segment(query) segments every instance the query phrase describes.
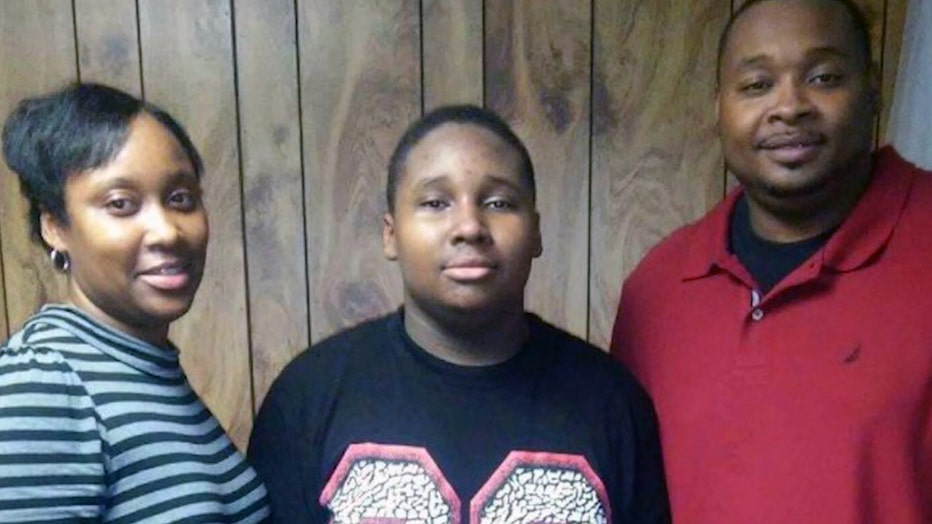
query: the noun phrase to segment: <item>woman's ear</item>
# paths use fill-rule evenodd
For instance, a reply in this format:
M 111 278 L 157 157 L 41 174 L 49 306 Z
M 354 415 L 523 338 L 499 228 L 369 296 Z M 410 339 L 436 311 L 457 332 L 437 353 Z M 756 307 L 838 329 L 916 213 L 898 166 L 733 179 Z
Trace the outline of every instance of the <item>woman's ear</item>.
M 65 227 L 58 218 L 54 217 L 49 211 L 41 211 L 40 216 L 40 233 L 43 241 L 52 248 L 60 252 L 67 253 L 68 247 L 65 234 L 64 233 Z

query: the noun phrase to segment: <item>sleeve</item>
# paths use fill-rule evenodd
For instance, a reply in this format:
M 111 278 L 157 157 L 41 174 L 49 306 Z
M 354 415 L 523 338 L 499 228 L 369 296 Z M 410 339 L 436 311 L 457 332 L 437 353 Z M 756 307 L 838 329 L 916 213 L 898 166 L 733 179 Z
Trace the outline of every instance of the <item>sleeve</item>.
M 8 347 L 0 349 L 0 523 L 98 522 L 107 492 L 101 427 L 95 407 L 80 378 L 60 353 L 48 349 L 27 347 L 13 348 Z
M 257 416 L 248 447 L 248 460 L 266 485 L 272 510 L 273 522 L 288 523 L 326 524 L 330 517 L 315 499 L 320 490 L 318 476 L 313 473 L 313 465 L 320 460 L 312 456 L 316 452 L 312 444 L 315 439 L 307 419 L 301 404 L 304 397 L 303 385 L 308 380 L 293 379 L 298 372 L 295 365 L 290 365 L 277 379 L 270 390 Z
M 636 451 L 634 463 L 632 510 L 631 517 L 625 522 L 641 524 L 670 524 L 671 516 L 657 420 L 653 406 L 646 393 L 638 387 L 633 403 L 632 414 L 635 438 L 635 447 Z
M 648 368 L 643 360 L 648 356 L 642 354 L 639 350 L 643 335 L 638 331 L 643 328 L 649 320 L 640 318 L 643 314 L 645 309 L 639 295 L 638 276 L 636 272 L 622 286 L 619 303 L 613 328 L 609 351 L 610 355 L 620 362 L 650 390 Z

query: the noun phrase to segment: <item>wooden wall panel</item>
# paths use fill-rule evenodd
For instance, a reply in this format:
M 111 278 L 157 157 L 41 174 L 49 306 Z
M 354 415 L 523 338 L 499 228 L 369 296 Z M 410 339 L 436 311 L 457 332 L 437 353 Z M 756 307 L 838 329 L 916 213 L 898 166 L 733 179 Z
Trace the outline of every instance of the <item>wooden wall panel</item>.
M 595 6 L 595 54 L 592 157 L 593 169 L 590 341 L 604 347 L 609 341 L 621 282 L 651 246 L 677 227 L 700 216 L 722 197 L 722 162 L 715 127 L 713 104 L 717 39 L 729 16 L 729 4 L 720 0 L 658 0 L 650 3 L 631 0 L 597 0 Z
M 894 93 L 899 61 L 900 56 L 909 0 L 887 0 L 884 21 L 884 32 L 881 69 L 881 113 L 879 121 L 879 143 L 884 144 L 888 143 L 887 130 Z
M 570 0 L 542 3 L 534 1 L 488 0 L 486 4 L 486 103 L 509 121 L 528 147 L 535 165 L 539 209 L 542 223 L 544 254 L 535 263 L 528 289 L 527 307 L 584 338 L 586 333 L 588 253 L 589 163 L 589 123 L 591 46 L 591 3 Z
M 163 106 L 184 124 L 203 155 L 206 167 L 203 182 L 211 227 L 211 235 L 206 273 L 192 310 L 173 326 L 172 338 L 181 347 L 183 363 L 193 386 L 199 392 L 238 445 L 244 446 L 251 427 L 252 413 L 244 272 L 241 191 L 237 142 L 237 127 L 230 3 L 219 0 L 146 0 L 140 2 L 140 20 L 144 93 L 147 98 Z
M 402 290 L 397 268 L 383 258 L 381 247 L 381 217 L 386 208 L 384 201 L 385 170 L 390 153 L 406 126 L 420 114 L 419 5 L 417 0 L 362 0 L 351 2 L 333 2 L 329 0 L 302 0 L 299 4 L 301 54 L 300 59 L 305 168 L 311 320 L 311 334 L 314 341 L 337 330 L 393 309 L 401 300 Z
M 6 287 L 4 278 L 3 259 L 2 227 L 0 230 L 0 339 L 4 340 L 9 336 L 6 300 Z
M 298 87 L 295 12 L 293 0 L 272 0 L 260 2 L 236 0 L 235 10 L 241 146 L 245 208 L 245 229 L 250 318 L 250 345 L 253 356 L 253 379 L 256 408 L 260 405 L 268 388 L 283 366 L 301 349 L 309 344 L 303 198 Z
M 440 105 L 459 103 L 483 104 L 483 0 L 422 0 L 423 38 L 422 54 L 423 58 L 423 76 L 424 108 L 426 112 Z
M 78 71 L 80 79 L 85 82 L 101 82 L 121 89 L 137 96 L 141 96 L 141 85 L 139 55 L 137 15 L 135 0 L 75 0 L 75 24 L 78 40 Z
M 53 0 L 7 0 L 0 3 L 0 109 L 3 121 L 22 98 L 40 95 L 63 86 L 76 75 L 73 16 L 70 3 Z M 28 204 L 21 196 L 18 179 L 4 163 L 0 167 L 0 233 L 2 237 L 4 280 L 6 284 L 6 305 L 10 330 L 15 330 L 44 303 L 58 301 L 65 296 L 64 278 L 54 272 L 45 253 L 32 242 L 29 231 Z

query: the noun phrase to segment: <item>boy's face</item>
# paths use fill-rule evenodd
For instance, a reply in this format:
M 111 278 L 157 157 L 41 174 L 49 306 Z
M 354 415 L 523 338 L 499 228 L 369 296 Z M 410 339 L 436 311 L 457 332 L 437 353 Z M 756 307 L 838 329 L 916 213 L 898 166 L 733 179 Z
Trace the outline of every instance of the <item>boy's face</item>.
M 486 317 L 497 313 L 523 310 L 524 288 L 530 272 L 532 259 L 541 254 L 541 238 L 533 194 L 522 177 L 519 153 L 493 133 L 477 125 L 449 123 L 434 129 L 409 151 L 396 192 L 394 213 L 385 215 L 383 227 L 383 250 L 388 259 L 398 261 L 404 282 L 406 310 L 422 312 L 436 319 L 452 313 Z
M 829 201 L 852 184 L 861 184 L 851 173 L 850 165 L 870 151 L 874 111 L 873 92 L 868 71 L 849 16 L 837 2 L 799 0 L 764 2 L 753 7 L 736 21 L 723 53 L 718 98 L 719 130 L 727 165 L 744 185 L 750 197 L 769 208 L 803 209 L 810 203 Z

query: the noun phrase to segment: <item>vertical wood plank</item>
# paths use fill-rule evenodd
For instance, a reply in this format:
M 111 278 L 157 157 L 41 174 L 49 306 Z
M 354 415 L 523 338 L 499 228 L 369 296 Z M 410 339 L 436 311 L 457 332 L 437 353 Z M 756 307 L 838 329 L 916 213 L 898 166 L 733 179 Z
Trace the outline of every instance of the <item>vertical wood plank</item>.
M 79 73 L 82 81 L 104 83 L 138 96 L 141 91 L 136 0 L 75 0 L 75 24 L 77 32 Z
M 483 102 L 483 0 L 423 0 L 423 81 L 425 112 L 442 105 L 469 103 L 482 106 Z
M 362 0 L 351 2 L 334 2 L 330 0 L 303 0 L 299 4 L 301 54 L 300 58 L 305 170 L 312 341 L 317 341 L 324 336 L 392 309 L 401 301 L 403 287 L 396 267 L 384 259 L 381 249 L 381 215 L 385 211 L 384 192 L 386 166 L 393 147 L 409 123 L 420 114 L 419 5 L 417 0 Z
M 2 228 L 0 228 L 0 339 L 6 340 L 9 336 L 6 301 L 6 289 L 4 277 L 3 260 Z
M 587 321 L 588 235 L 589 167 L 591 32 L 591 2 L 562 0 L 543 3 L 532 0 L 487 0 L 486 5 L 486 104 L 510 122 L 527 146 L 534 162 L 543 235 L 544 255 L 535 262 L 527 292 L 527 307 L 553 322 L 582 337 L 586 337 Z
M 0 116 L 4 121 L 21 99 L 39 95 L 63 87 L 76 77 L 76 67 L 72 10 L 70 2 L 62 2 L 55 0 L 7 0 L 0 3 Z M 64 278 L 54 272 L 45 253 L 32 242 L 30 234 L 27 201 L 21 196 L 18 178 L 4 163 L 0 163 L 0 234 L 2 238 L 4 281 L 6 285 L 6 306 L 9 319 L 8 330 L 15 330 L 43 304 L 60 301 L 65 295 Z
M 592 238 L 591 315 L 590 340 L 597 345 L 608 346 L 622 280 L 642 258 L 648 249 L 677 227 L 698 217 L 721 199 L 723 166 L 714 122 L 714 94 L 717 39 L 730 14 L 729 4 L 720 0 L 658 0 L 650 3 L 633 0 L 596 0 L 595 11 L 596 36 L 595 46 L 594 125 L 592 151 L 593 173 Z
M 888 144 L 887 129 L 895 90 L 895 86 L 905 27 L 908 0 L 887 0 L 884 24 L 881 75 L 881 113 L 879 125 L 879 144 Z
M 243 248 L 242 216 L 238 150 L 230 3 L 222 0 L 144 0 L 139 3 L 144 93 L 147 98 L 165 108 L 184 124 L 203 155 L 206 167 L 203 182 L 211 230 L 206 273 L 192 310 L 173 326 L 172 337 L 181 349 L 183 363 L 192 384 L 241 448 L 245 445 L 251 427 L 252 411 Z
M 285 364 L 309 342 L 302 177 L 295 16 L 294 2 L 290 0 L 272 0 L 260 2 L 235 0 L 236 41 L 245 214 L 245 228 L 254 388 L 256 408 L 260 405 L 269 386 Z

